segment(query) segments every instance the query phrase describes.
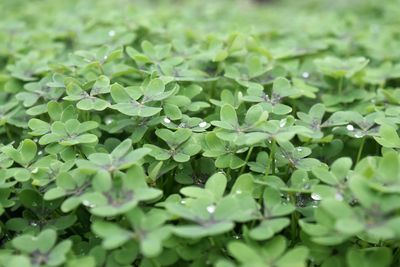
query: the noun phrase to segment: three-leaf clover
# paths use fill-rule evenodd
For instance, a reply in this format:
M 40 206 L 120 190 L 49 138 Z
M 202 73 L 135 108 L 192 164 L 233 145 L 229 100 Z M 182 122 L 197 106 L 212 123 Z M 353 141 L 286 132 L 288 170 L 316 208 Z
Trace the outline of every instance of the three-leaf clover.
M 51 126 L 51 132 L 44 135 L 39 139 L 39 144 L 44 145 L 53 143 L 57 143 L 63 146 L 73 146 L 79 144 L 94 143 L 98 141 L 98 139 L 96 135 L 88 133 L 85 133 L 98 127 L 98 123 L 91 121 L 87 121 L 82 123 L 75 119 L 71 119 L 64 122 L 58 121 L 54 122 Z
M 162 161 L 167 160 L 172 157 L 174 161 L 181 162 L 185 162 L 190 160 L 190 157 L 196 154 L 200 151 L 201 147 L 197 143 L 194 138 L 191 138 L 192 132 L 188 129 L 179 129 L 174 132 L 167 129 L 159 129 L 154 133 L 161 139 L 167 143 L 169 149 L 164 149 L 154 145 L 150 144 L 146 144 L 145 147 L 151 149 L 150 155 L 156 159 Z
M 12 256 L 15 257 L 20 257 L 18 261 L 20 265 L 18 266 L 40 266 L 44 265 L 49 266 L 58 266 L 62 264 L 66 261 L 66 255 L 70 250 L 72 245 L 72 241 L 66 240 L 56 243 L 57 238 L 57 234 L 53 229 L 48 229 L 41 232 L 36 236 L 29 234 L 20 235 L 12 240 L 13 247 L 21 252 L 22 256 Z

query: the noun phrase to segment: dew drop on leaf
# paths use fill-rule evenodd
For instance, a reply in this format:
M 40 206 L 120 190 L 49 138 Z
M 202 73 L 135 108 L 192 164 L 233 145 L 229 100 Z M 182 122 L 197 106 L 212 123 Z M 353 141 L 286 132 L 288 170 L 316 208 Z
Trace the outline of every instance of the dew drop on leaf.
M 287 122 L 287 121 L 286 117 L 285 119 L 280 120 L 280 121 L 279 125 L 281 128 L 285 126 Z
M 206 208 L 208 212 L 212 214 L 213 213 L 214 213 L 216 208 L 215 205 L 209 205 L 211 206 L 207 206 L 207 208 Z
M 114 120 L 110 118 L 106 118 L 105 120 L 105 124 L 108 125 L 112 123 L 113 121 Z
M 89 207 L 90 208 L 94 208 L 95 206 L 95 205 L 91 203 L 87 200 L 84 200 L 82 203 L 83 205 Z
M 302 77 L 306 79 L 309 78 L 310 74 L 307 72 L 303 72 L 302 75 Z
M 322 199 L 320 195 L 315 193 L 312 193 L 311 196 L 312 199 L 319 201 Z
M 335 194 L 335 199 L 339 201 L 342 201 L 343 199 L 343 195 L 338 192 Z
M 168 124 L 172 122 L 171 121 L 169 118 L 165 117 L 163 121 L 165 121 L 163 122 Z
M 115 36 L 116 32 L 114 30 L 110 30 L 108 33 L 109 36 L 111 37 Z
M 207 125 L 207 123 L 203 121 L 204 122 L 199 123 L 199 125 L 198 126 L 202 128 L 206 127 Z
M 359 132 L 358 132 L 354 134 L 354 137 L 357 138 L 362 138 L 363 136 L 363 134 Z
M 354 130 L 354 126 L 350 124 L 346 126 L 346 129 L 349 131 L 353 131 Z

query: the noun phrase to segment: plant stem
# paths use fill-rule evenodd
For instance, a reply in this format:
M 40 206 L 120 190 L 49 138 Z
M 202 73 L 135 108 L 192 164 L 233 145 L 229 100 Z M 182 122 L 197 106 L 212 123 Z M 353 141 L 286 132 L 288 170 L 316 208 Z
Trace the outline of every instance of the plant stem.
M 400 262 L 399 260 L 400 258 L 400 249 L 398 248 L 396 248 L 393 254 L 393 259 L 392 263 L 395 264 Z
M 271 145 L 270 153 L 267 164 L 265 172 L 266 175 L 270 175 L 269 174 L 272 166 L 272 174 L 276 173 L 275 172 L 275 164 L 274 159 L 276 147 L 276 141 L 277 140 L 273 139 Z
M 357 164 L 361 158 L 361 154 L 362 154 L 365 143 L 366 138 L 363 138 L 361 142 L 361 144 L 359 148 L 357 156 L 356 163 Z
M 342 77 L 344 76 L 340 77 L 339 82 L 338 91 L 340 95 L 342 94 L 343 84 L 344 78 Z
M 5 129 L 6 127 L 6 131 L 7 137 L 11 140 L 9 141 L 13 141 L 12 135 L 10 130 L 9 127 L 6 126 Z
M 231 177 L 230 174 L 231 169 L 229 168 L 227 168 L 227 171 L 225 173 L 228 179 L 230 180 Z
M 245 163 L 242 167 L 239 173 L 239 176 L 244 172 L 245 168 L 247 165 L 249 159 L 251 155 L 253 148 L 253 147 L 252 145 L 249 149 L 245 159 Z
M 295 244 L 295 241 L 297 237 L 297 224 L 298 218 L 297 213 L 295 210 L 293 213 L 292 211 L 291 218 L 290 232 L 291 234 L 291 244 Z M 289 192 L 289 195 L 290 201 L 294 206 L 296 205 L 296 201 L 295 196 L 293 192 Z

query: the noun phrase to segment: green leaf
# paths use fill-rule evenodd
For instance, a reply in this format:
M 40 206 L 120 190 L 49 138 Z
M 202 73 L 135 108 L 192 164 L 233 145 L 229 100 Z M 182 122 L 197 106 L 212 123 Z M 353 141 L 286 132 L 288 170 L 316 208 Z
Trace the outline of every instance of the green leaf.
M 215 173 L 217 174 L 212 175 L 207 181 L 205 185 L 205 189 L 210 191 L 212 194 L 215 200 L 217 201 L 222 198 L 227 184 L 227 181 L 226 176 L 220 173 Z
M 92 226 L 93 231 L 98 235 L 103 238 L 102 246 L 106 249 L 113 249 L 118 247 L 127 242 L 128 240 L 132 238 L 132 233 L 116 225 L 116 224 L 103 221 L 95 221 Z
M 221 121 L 227 123 L 235 129 L 237 126 L 238 128 L 238 120 L 235 109 L 231 105 L 227 104 L 221 108 L 220 117 Z

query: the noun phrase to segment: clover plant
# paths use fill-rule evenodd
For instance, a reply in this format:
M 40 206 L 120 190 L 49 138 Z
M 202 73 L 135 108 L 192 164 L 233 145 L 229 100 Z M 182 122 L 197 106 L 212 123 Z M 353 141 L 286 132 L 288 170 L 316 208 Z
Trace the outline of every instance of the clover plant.
M 394 267 L 400 266 L 400 57 L 399 42 L 400 4 L 398 0 L 370 1 L 287 0 L 275 1 L 237 0 L 230 1 L 98 0 L 41 1 L 1 0 L 0 8 L 0 266 L 21 267 L 59 266 L 112 267 L 212 266 L 221 267 Z

